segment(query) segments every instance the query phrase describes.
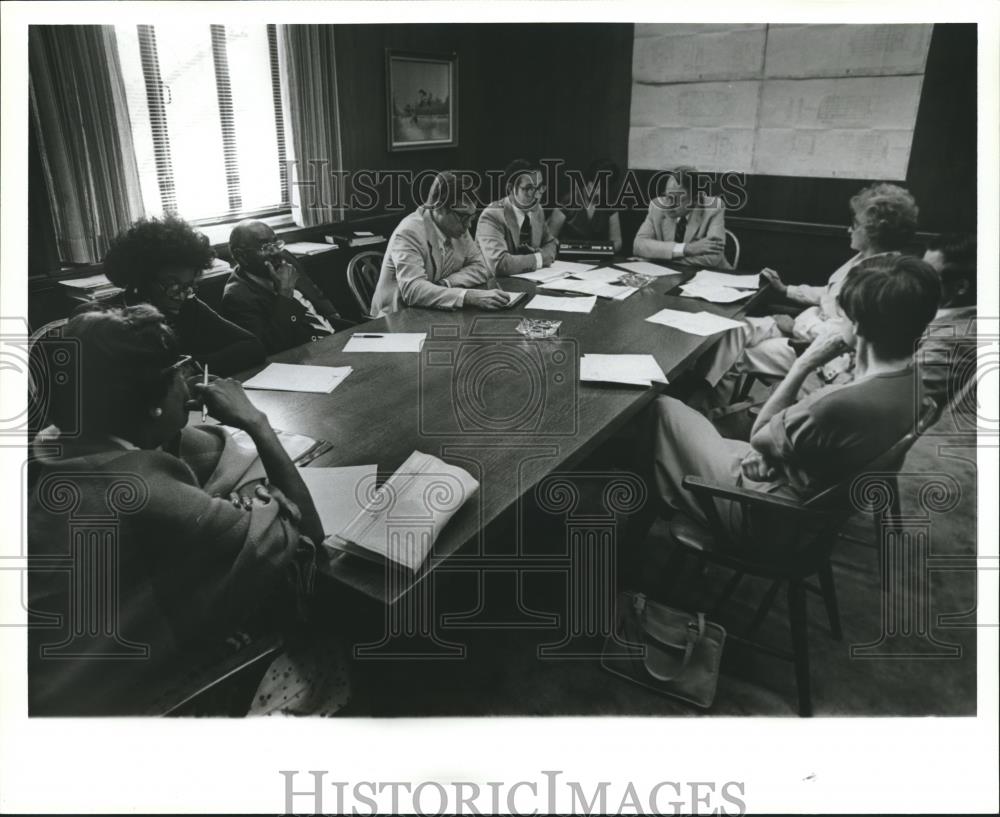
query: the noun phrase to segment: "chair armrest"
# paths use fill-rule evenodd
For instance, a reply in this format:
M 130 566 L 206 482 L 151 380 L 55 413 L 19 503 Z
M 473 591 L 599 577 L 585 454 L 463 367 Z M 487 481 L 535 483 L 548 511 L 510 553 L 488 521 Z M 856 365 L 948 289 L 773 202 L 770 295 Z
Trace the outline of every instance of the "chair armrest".
M 682 482 L 683 486 L 694 493 L 722 499 L 726 499 L 748 504 L 754 506 L 763 507 L 807 515 L 816 515 L 816 509 L 808 508 L 796 500 L 776 496 L 760 491 L 744 488 L 723 486 L 692 476 L 685 476 Z

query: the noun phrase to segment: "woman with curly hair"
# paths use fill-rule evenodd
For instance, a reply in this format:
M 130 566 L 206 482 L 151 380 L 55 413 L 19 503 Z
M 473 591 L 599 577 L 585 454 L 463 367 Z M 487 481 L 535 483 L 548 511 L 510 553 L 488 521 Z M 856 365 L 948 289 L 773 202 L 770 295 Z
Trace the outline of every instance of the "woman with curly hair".
M 827 333 L 844 331 L 845 317 L 838 303 L 838 296 L 848 273 L 868 258 L 902 252 L 914 239 L 919 211 L 913 196 L 900 186 L 880 182 L 863 189 L 850 199 L 852 222 L 847 230 L 854 255 L 835 271 L 824 286 L 786 285 L 776 271 L 765 267 L 761 276 L 778 295 L 805 308 L 798 316 L 778 315 L 745 319 L 744 326 L 727 334 L 719 343 L 711 355 L 704 379 L 714 388 L 730 368 L 743 373 L 748 371 L 781 378 L 790 370 L 796 356 L 787 339 L 810 342 Z M 842 360 L 825 368 L 823 377 L 832 383 L 838 370 L 848 365 L 848 361 Z
M 181 352 L 192 356 L 214 373 L 229 375 L 255 365 L 263 360 L 265 352 L 261 342 L 247 331 L 225 319 L 197 297 L 198 278 L 211 266 L 215 255 L 207 238 L 177 216 L 169 215 L 161 219 L 141 219 L 114 240 L 104 260 L 105 273 L 111 282 L 125 290 L 120 305 L 151 304 L 163 314 L 176 335 Z

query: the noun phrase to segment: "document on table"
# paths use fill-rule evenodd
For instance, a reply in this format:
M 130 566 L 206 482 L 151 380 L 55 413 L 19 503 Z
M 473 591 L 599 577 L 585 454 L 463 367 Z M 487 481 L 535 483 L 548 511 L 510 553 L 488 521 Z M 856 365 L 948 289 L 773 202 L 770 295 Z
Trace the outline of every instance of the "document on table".
M 681 286 L 682 296 L 698 298 L 715 303 L 730 303 L 751 297 L 753 291 L 736 289 L 729 287 L 695 282 L 691 282 Z
M 629 271 L 646 275 L 653 277 L 659 277 L 679 274 L 678 271 L 674 270 L 652 263 L 644 261 L 629 262 L 615 263 L 615 267 Z
M 463 469 L 446 463 L 436 457 L 415 451 L 382 486 L 370 494 L 361 510 L 342 529 L 333 529 L 333 534 L 325 540 L 325 545 L 376 561 L 396 563 L 415 572 L 424 563 L 441 531 L 452 517 L 479 489 L 479 482 Z
M 314 255 L 338 249 L 335 245 L 325 243 L 307 242 L 297 242 L 286 244 L 285 249 L 297 257 Z
M 584 354 L 580 362 L 580 381 L 618 383 L 631 385 L 648 386 L 654 381 L 667 382 L 667 378 L 653 355 L 621 354 Z
M 415 353 L 420 351 L 426 338 L 426 333 L 355 333 L 342 350 L 346 353 L 355 352 Z
M 584 313 L 590 313 L 596 304 L 596 296 L 586 297 L 574 297 L 564 298 L 541 295 L 536 295 L 524 308 L 529 309 Z
M 518 303 L 527 293 L 518 291 L 512 291 L 502 290 L 508 297 L 508 302 L 501 308 L 506 309 L 512 307 Z
M 276 363 L 271 363 L 262 371 L 243 383 L 244 389 L 252 389 L 318 393 L 331 393 L 352 371 L 352 366 L 334 367 Z
M 615 268 L 608 268 L 595 268 L 581 272 L 573 273 L 573 277 L 585 281 L 597 281 L 605 283 L 611 283 L 620 280 L 623 272 Z
M 722 273 L 706 270 L 699 270 L 688 283 L 721 286 L 739 289 L 757 290 L 760 285 L 760 274 L 745 275 Z
M 324 531 L 327 535 L 338 532 L 344 528 L 355 518 L 375 492 L 377 466 L 372 464 L 346 467 L 318 467 L 300 468 L 299 473 L 308 489 L 320 518 Z
M 591 263 L 583 263 L 560 260 L 556 260 L 547 268 L 552 271 L 560 271 L 567 274 L 576 275 L 595 268 L 595 265 Z
M 530 272 L 517 274 L 510 276 L 527 280 L 539 283 L 553 280 L 564 277 L 570 274 L 570 272 L 559 268 L 549 267 Z
M 667 309 L 663 309 L 646 319 L 647 321 L 671 327 L 690 334 L 705 336 L 742 327 L 741 323 L 706 312 L 692 313 Z
M 637 291 L 634 287 L 619 286 L 599 281 L 578 280 L 571 277 L 567 277 L 539 285 L 539 289 L 546 290 L 568 292 L 573 292 L 601 297 L 621 300 Z

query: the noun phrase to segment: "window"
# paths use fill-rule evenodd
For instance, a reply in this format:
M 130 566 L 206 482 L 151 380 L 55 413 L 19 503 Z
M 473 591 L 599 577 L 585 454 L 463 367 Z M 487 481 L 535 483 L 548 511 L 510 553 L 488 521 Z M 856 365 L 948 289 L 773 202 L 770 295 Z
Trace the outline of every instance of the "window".
M 115 27 L 144 205 L 150 216 L 172 211 L 190 221 L 204 223 L 230 220 L 249 215 L 273 214 L 290 210 L 275 27 L 262 25 L 226 26 L 139 25 Z

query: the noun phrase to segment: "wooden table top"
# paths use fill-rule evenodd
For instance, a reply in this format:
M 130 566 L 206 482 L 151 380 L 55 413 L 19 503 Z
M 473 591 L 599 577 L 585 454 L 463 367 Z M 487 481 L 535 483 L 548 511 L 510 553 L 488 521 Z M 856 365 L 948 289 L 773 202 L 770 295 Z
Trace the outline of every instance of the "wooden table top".
M 520 278 L 501 279 L 504 289 L 529 293 L 515 307 L 502 311 L 408 309 L 269 358 L 275 362 L 354 367 L 348 378 L 329 395 L 250 390 L 251 401 L 266 412 L 273 427 L 331 441 L 334 447 L 314 463 L 325 467 L 377 463 L 380 482 L 399 467 L 415 449 L 467 469 L 480 483 L 480 490 L 453 517 L 444 529 L 420 575 L 389 580 L 385 568 L 347 554 L 333 554 L 324 572 L 373 598 L 392 604 L 442 560 L 468 545 L 463 555 L 480 553 L 481 532 L 551 471 L 568 469 L 638 415 L 658 394 L 657 389 L 578 382 L 579 360 L 582 354 L 651 353 L 670 379 L 677 376 L 720 336 L 699 337 L 644 320 L 664 308 L 691 312 L 706 311 L 729 317 L 741 315 L 760 294 L 737 304 L 716 304 L 666 294 L 693 274 L 682 272 L 659 278 L 622 302 L 599 298 L 591 314 L 559 313 L 523 309 L 537 286 Z M 353 333 L 427 332 L 427 339 L 420 354 L 344 353 L 343 348 Z M 528 341 L 514 330 L 524 315 L 562 320 L 557 338 Z

